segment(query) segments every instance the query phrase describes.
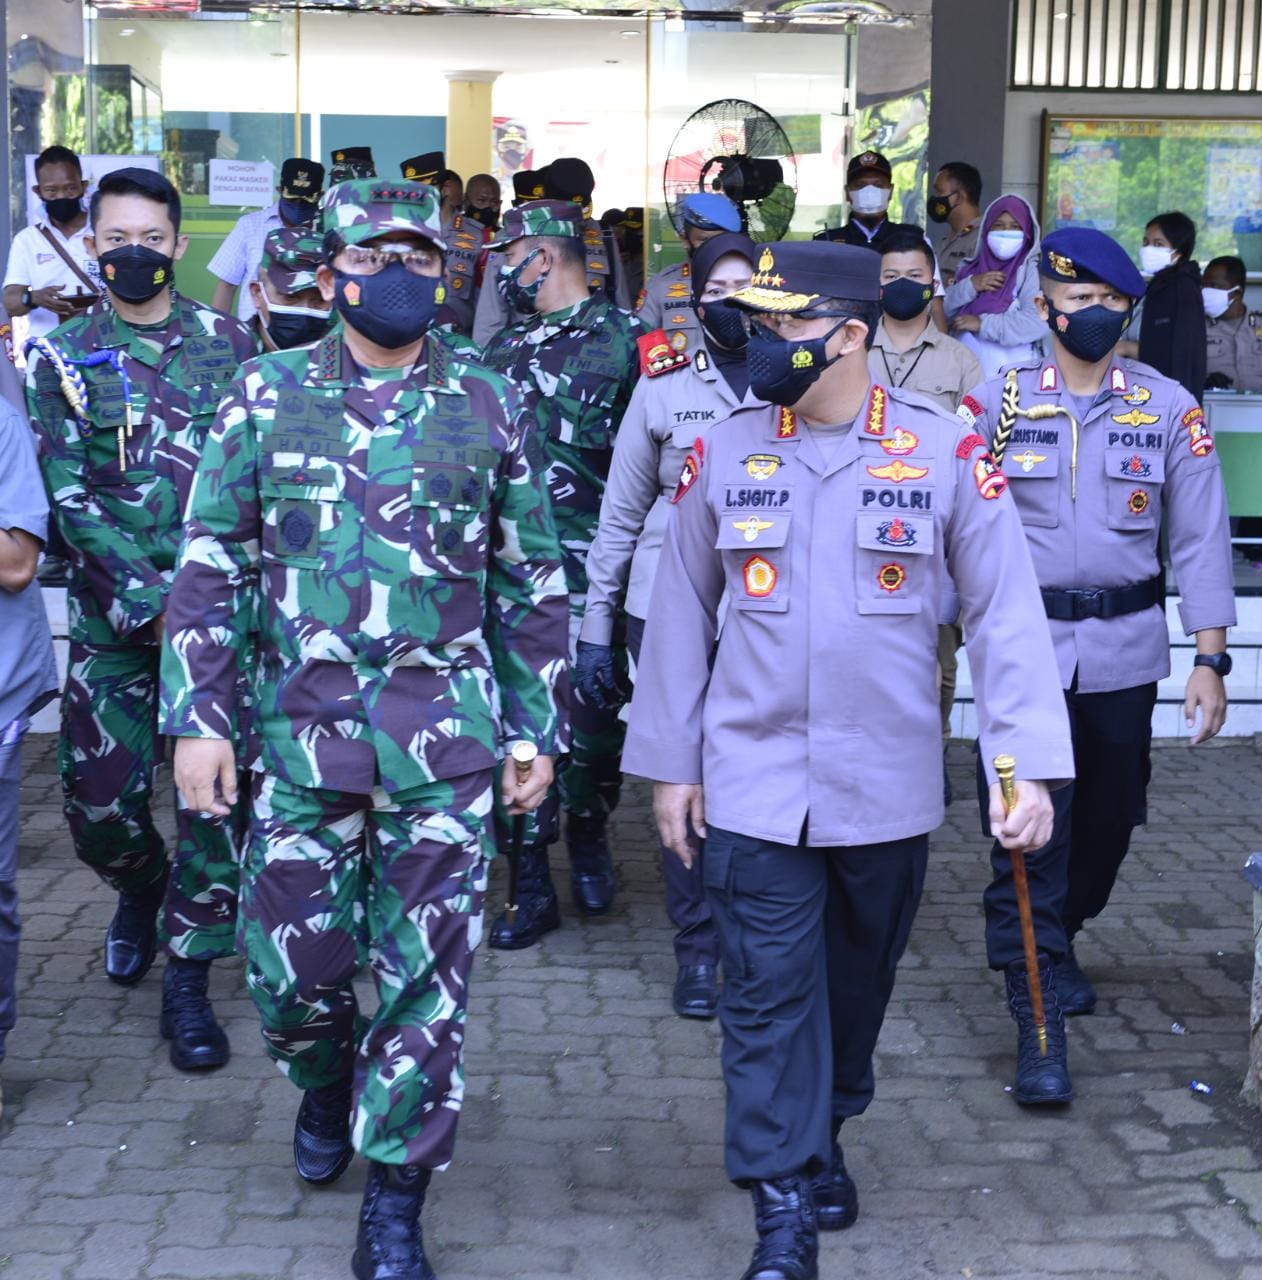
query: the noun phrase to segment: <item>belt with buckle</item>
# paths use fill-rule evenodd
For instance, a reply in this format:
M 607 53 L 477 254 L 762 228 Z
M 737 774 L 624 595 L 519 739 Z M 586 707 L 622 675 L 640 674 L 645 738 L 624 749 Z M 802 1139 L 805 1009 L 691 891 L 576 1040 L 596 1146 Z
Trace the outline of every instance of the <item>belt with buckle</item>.
M 1078 621 L 1088 618 L 1111 618 L 1142 611 L 1156 605 L 1164 605 L 1165 593 L 1165 576 L 1163 572 L 1141 583 L 1115 588 L 1045 590 L 1041 592 L 1046 614 L 1049 619 L 1064 621 Z

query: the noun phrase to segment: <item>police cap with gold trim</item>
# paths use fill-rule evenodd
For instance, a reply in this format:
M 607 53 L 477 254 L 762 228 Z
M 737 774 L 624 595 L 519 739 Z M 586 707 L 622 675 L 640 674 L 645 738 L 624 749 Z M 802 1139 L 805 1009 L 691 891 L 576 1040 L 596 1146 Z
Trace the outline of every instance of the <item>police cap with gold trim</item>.
M 331 187 L 321 202 L 321 225 L 326 253 L 337 252 L 340 248 L 395 233 L 409 233 L 426 237 L 442 250 L 447 248 L 442 231 L 439 193 L 432 186 L 403 179 L 367 178 L 347 180 Z
M 509 210 L 504 216 L 501 230 L 487 245 L 492 248 L 502 248 L 516 240 L 527 237 L 548 237 L 579 238 L 583 237 L 585 221 L 581 207 L 568 201 L 558 200 L 538 200 L 525 203 Z
M 401 162 L 400 167 L 402 175 L 406 179 L 435 185 L 440 174 L 445 168 L 444 154 L 440 150 L 412 157 Z
M 837 243 L 808 241 L 804 242 L 780 242 L 758 245 L 750 287 L 735 292 L 727 301 L 731 305 L 751 312 L 794 313 L 807 311 L 825 300 L 834 298 L 852 301 L 877 301 L 880 295 L 881 256 L 865 248 Z
M 1093 228 L 1071 226 L 1059 229 L 1044 237 L 1041 245 L 1040 274 L 1050 280 L 1062 283 L 1103 283 L 1132 298 L 1142 297 L 1145 292 L 1145 281 L 1126 252 L 1116 241 L 1103 232 Z
M 357 147 L 336 148 L 331 154 L 330 183 L 334 184 L 349 180 L 361 178 L 371 178 L 376 176 L 375 164 L 370 146 Z

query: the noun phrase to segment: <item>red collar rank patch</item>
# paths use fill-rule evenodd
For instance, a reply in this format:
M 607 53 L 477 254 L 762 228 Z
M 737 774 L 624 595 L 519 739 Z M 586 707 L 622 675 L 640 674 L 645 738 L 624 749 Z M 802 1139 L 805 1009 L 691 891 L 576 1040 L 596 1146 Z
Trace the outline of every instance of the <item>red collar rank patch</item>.
M 1111 368 L 1110 379 L 1110 388 L 1113 393 L 1121 394 L 1126 392 L 1128 385 L 1125 373 L 1116 365 Z
M 867 418 L 864 428 L 864 433 L 869 436 L 880 437 L 885 436 L 885 424 L 887 397 L 886 390 L 878 384 L 873 384 L 870 394 Z
M 986 452 L 974 465 L 973 472 L 978 491 L 983 499 L 990 500 L 996 499 L 1004 493 L 1008 483 L 1007 479 L 999 469 L 990 454 Z
M 1050 363 L 1045 365 L 1041 371 L 1039 379 L 1039 390 L 1043 392 L 1055 392 L 1059 389 L 1058 384 L 1058 372 L 1055 364 Z
M 637 338 L 637 346 L 640 356 L 641 371 L 646 377 L 651 378 L 673 371 L 688 364 L 690 359 L 684 351 L 675 349 L 667 338 L 665 331 L 659 328 Z
M 956 457 L 960 459 L 967 460 L 976 449 L 986 447 L 986 441 L 982 436 L 975 434 L 968 434 L 957 444 Z
M 1198 406 L 1186 412 L 1180 420 L 1188 430 L 1190 451 L 1196 456 L 1203 457 L 1213 452 L 1214 445 L 1208 429 L 1202 409 Z
M 788 407 L 781 407 L 779 417 L 779 423 L 776 433 L 776 439 L 795 439 L 797 435 L 797 422 L 796 415 Z
M 975 427 L 979 419 L 984 416 L 985 410 L 983 405 L 971 395 L 965 395 L 956 411 L 956 415 L 970 427 Z

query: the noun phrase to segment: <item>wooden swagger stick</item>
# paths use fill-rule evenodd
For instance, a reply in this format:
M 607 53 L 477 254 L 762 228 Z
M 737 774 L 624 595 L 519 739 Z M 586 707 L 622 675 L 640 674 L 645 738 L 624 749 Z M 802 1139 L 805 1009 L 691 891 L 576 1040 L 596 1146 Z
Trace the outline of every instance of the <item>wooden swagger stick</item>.
M 1027 981 L 1034 1023 L 1041 1055 L 1046 1056 L 1048 1049 L 1046 1026 L 1027 876 L 1023 851 L 1014 849 L 1010 851 L 1027 972 Z M 1005 809 L 1010 813 L 1016 803 L 1015 788 L 1016 759 L 1009 755 L 997 755 L 992 761 L 1000 783 Z

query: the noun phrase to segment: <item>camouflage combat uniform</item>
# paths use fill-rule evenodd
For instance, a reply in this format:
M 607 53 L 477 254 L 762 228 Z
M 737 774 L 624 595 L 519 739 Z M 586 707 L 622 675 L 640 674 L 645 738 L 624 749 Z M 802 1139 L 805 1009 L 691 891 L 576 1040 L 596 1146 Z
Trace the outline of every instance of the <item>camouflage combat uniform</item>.
M 171 608 L 163 683 L 165 727 L 180 736 L 231 738 L 243 731 L 233 718 L 231 689 L 256 626 L 253 715 L 259 746 L 241 911 L 249 990 L 261 1014 L 268 1051 L 298 1087 L 317 1090 L 356 1074 L 355 1147 L 375 1162 L 441 1167 L 450 1159 L 463 1090 L 462 1051 L 468 977 L 479 937 L 492 838 L 493 770 L 507 743 L 525 738 L 547 755 L 562 749 L 567 602 L 559 548 L 543 479 L 526 462 L 518 396 L 504 379 L 455 352 L 448 337 L 432 330 L 413 369 L 366 371 L 355 365 L 340 328 L 312 347 L 266 355 L 246 366 L 218 414 L 198 472 Z M 325 221 L 353 244 L 394 230 L 421 231 L 440 244 L 435 193 L 418 183 L 359 181 L 326 196 Z M 381 1004 L 371 1020 L 361 1019 L 352 985 L 365 929 Z
M 571 661 L 587 594 L 586 555 L 595 538 L 602 495 L 611 462 L 615 434 L 640 372 L 636 341 L 643 329 L 634 317 L 597 295 L 559 312 L 534 316 L 503 330 L 482 353 L 486 364 L 508 376 L 523 392 L 536 429 L 536 438 L 562 548 L 571 619 Z M 624 730 L 615 708 L 603 711 L 576 700 L 574 705 L 572 754 L 558 773 L 559 805 L 554 797 L 536 813 L 536 828 L 542 841 L 554 840 L 559 807 L 578 817 L 604 818 L 617 806 L 621 782 L 619 763 Z
M 133 428 L 120 461 L 120 430 L 126 422 L 124 381 L 114 364 L 74 365 L 86 389 L 86 421 L 80 421 L 67 399 L 61 376 L 46 354 L 32 350 L 27 373 L 27 403 L 39 440 L 40 464 L 54 514 L 71 554 L 69 667 L 63 698 L 59 765 L 66 811 L 77 855 L 118 892 L 140 893 L 162 881 L 167 855 L 151 814 L 154 771 L 164 752 L 158 722 L 159 649 L 152 624 L 165 610 L 193 474 L 220 397 L 257 344 L 242 323 L 175 293 L 170 318 L 159 329 L 136 329 L 102 303 L 58 328 L 48 339 L 66 362 L 114 352 L 129 380 Z M 173 874 L 162 919 L 162 935 L 171 955 L 199 960 L 232 955 L 237 901 L 239 819 L 203 819 L 179 804 Z

